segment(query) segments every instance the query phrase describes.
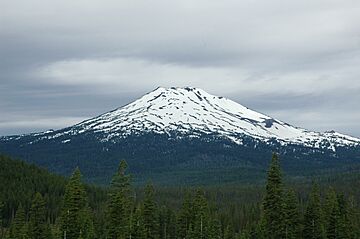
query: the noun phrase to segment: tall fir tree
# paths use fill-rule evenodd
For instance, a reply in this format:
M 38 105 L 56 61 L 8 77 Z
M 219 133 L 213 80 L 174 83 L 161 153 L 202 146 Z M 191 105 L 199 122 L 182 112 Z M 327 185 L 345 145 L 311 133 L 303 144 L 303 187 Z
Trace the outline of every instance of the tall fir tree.
M 192 198 L 190 192 L 186 191 L 185 194 L 183 201 L 182 206 L 178 214 L 177 223 L 177 235 L 179 239 L 187 238 L 188 233 L 190 228 L 190 225 L 193 224 L 193 216 L 194 218 L 192 207 Z
M 301 232 L 301 227 L 300 229 L 301 223 L 300 218 L 299 203 L 294 191 L 290 189 L 286 192 L 284 200 L 284 209 L 285 231 L 285 239 L 295 239 L 300 238 Z
M 317 184 L 314 183 L 309 198 L 308 203 L 304 217 L 304 222 L 303 237 L 309 239 L 324 239 L 325 237 L 325 232 L 324 228 L 322 212 L 321 205 L 321 200 L 319 190 Z
M 49 226 L 46 220 L 46 211 L 45 202 L 41 194 L 40 193 L 36 193 L 31 205 L 30 212 L 28 229 L 28 233 L 27 234 L 29 239 L 47 239 L 51 238 L 51 234 Z
M 346 210 L 348 224 L 349 238 L 352 239 L 356 239 L 360 238 L 360 212 L 358 207 L 357 209 L 356 202 L 354 196 L 350 196 L 347 201 L 347 205 Z
M 337 227 L 338 225 L 337 232 L 337 238 L 346 239 L 350 238 L 350 224 L 349 220 L 347 206 L 348 208 L 347 202 L 345 198 L 344 194 L 338 194 L 337 200 L 338 202 L 338 220 Z
M 221 224 L 219 220 L 218 220 L 215 215 L 214 218 L 211 219 L 209 223 L 208 230 L 206 238 L 209 239 L 222 239 L 224 238 L 222 234 Z
M 16 212 L 15 217 L 11 224 L 9 234 L 9 238 L 12 239 L 26 239 L 27 237 L 27 229 L 26 216 L 25 211 L 21 204 L 20 204 Z
M 270 167 L 268 173 L 265 195 L 263 202 L 264 220 L 264 228 L 267 236 L 272 239 L 284 238 L 285 235 L 284 230 L 284 207 L 283 192 L 282 177 L 281 172 L 278 155 L 274 153 L 272 159 Z
M 159 237 L 158 233 L 159 229 L 159 224 L 158 217 L 157 206 L 154 199 L 154 189 L 153 185 L 150 183 L 146 185 L 145 190 L 145 196 L 143 206 L 143 220 L 146 238 L 147 239 L 158 239 Z
M 265 229 L 265 220 L 263 215 L 262 214 L 258 223 L 254 225 L 252 225 L 251 231 L 249 237 L 251 239 L 267 239 L 267 235 Z
M 129 238 L 131 234 L 131 223 L 132 201 L 130 195 L 131 191 L 130 186 L 130 175 L 126 175 L 127 164 L 123 159 L 120 163 L 117 173 L 113 177 L 110 190 L 108 208 L 108 238 L 115 239 L 122 239 Z
M 332 216 L 334 207 L 337 207 L 337 196 L 335 191 L 331 186 L 327 191 L 325 195 L 325 197 L 323 205 L 323 214 L 324 222 L 325 232 L 328 233 L 330 224 L 331 216 Z
M 165 239 L 176 238 L 176 217 L 174 212 L 170 209 L 164 206 L 159 210 L 159 238 L 161 239 Z
M 201 190 L 197 190 L 197 191 L 194 198 L 193 205 L 193 211 L 194 215 L 192 232 L 191 234 L 191 238 L 203 239 L 207 238 L 208 234 L 209 226 L 209 213 L 208 204 L 203 191 Z
M 89 206 L 85 206 L 84 208 L 79 211 L 78 216 L 79 223 L 81 226 L 81 231 L 80 229 L 81 237 L 84 239 L 93 239 L 95 234 L 93 221 L 93 217 L 91 209 Z
M 131 238 L 134 239 L 146 239 L 146 233 L 144 225 L 143 217 L 142 212 L 143 211 L 140 205 L 139 207 L 136 207 L 131 218 L 131 222 L 132 220 L 130 231 L 131 229 Z
M 339 207 L 337 198 L 337 194 L 333 188 L 330 188 L 327 193 L 325 198 L 324 207 L 324 221 L 326 234 L 327 238 L 332 239 L 338 238 L 337 237 L 337 232 L 339 220 Z
M 65 188 L 64 203 L 61 215 L 62 219 L 61 228 L 61 233 L 63 236 L 63 238 L 70 239 L 78 239 L 81 233 L 89 230 L 88 226 L 92 224 L 90 215 L 86 215 L 84 212 L 87 206 L 87 199 L 86 192 L 84 186 L 81 181 L 81 173 L 79 169 L 80 168 L 76 168 L 69 181 Z M 88 239 L 92 238 L 94 235 L 89 235 Z

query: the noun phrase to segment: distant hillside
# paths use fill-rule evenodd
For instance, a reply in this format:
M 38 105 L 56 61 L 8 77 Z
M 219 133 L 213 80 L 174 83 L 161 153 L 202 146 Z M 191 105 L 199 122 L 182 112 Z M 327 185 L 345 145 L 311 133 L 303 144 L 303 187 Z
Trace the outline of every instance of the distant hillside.
M 40 192 L 44 197 L 46 201 L 48 211 L 47 214 L 50 221 L 54 220 L 58 217 L 62 203 L 62 198 L 67 180 L 66 178 L 50 173 L 46 170 L 33 165 L 28 164 L 22 161 L 12 159 L 6 156 L 0 155 L 0 202 L 4 203 L 3 212 L 3 218 L 5 218 L 5 224 L 11 218 L 20 204 L 27 210 L 30 208 L 32 199 L 36 192 Z M 90 186 L 87 186 L 87 189 L 91 204 L 99 197 L 103 197 L 105 195 L 101 189 Z

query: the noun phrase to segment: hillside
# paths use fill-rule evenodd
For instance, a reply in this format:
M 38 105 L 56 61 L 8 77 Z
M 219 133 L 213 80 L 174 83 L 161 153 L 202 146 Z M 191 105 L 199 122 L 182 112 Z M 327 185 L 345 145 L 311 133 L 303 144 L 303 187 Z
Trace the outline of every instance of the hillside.
M 15 211 L 20 204 L 27 210 L 29 210 L 31 205 L 31 201 L 37 191 L 43 195 L 46 202 L 47 212 L 47 217 L 52 223 L 59 215 L 62 204 L 62 196 L 64 195 L 67 178 L 53 174 L 42 168 L 17 160 L 12 159 L 6 156 L 0 155 L 0 202 L 4 203 L 2 215 L 5 220 L 5 225 L 11 219 Z M 90 200 L 90 204 L 93 205 L 105 196 L 103 189 L 98 188 L 91 186 L 86 186 Z

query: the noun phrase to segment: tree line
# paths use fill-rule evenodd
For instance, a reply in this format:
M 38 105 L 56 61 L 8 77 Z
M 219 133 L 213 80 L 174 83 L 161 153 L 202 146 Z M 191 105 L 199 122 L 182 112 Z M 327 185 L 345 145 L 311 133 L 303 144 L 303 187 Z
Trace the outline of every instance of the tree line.
M 306 199 L 301 199 L 294 190 L 284 185 L 278 156 L 274 154 L 269 168 L 264 196 L 259 211 L 254 211 L 255 216 L 253 222 L 239 231 L 227 215 L 221 214 L 216 204 L 207 198 L 205 192 L 200 189 L 193 191 L 189 190 L 184 193 L 181 207 L 176 209 L 159 203 L 156 199 L 156 190 L 152 184 L 148 183 L 144 189 L 143 198 L 139 197 L 138 192 L 133 188 L 131 175 L 127 173 L 127 165 L 125 161 L 121 161 L 117 171 L 112 179 L 104 207 L 95 208 L 92 204 L 89 192 L 81 179 L 81 171 L 77 168 L 73 173 L 66 185 L 63 196 L 59 195 L 62 200 L 59 216 L 52 221 L 48 214 L 46 196 L 38 192 L 34 195 L 29 209 L 19 204 L 8 225 L 1 228 L 1 238 L 12 239 L 40 239 L 44 238 L 89 239 L 97 238 L 116 239 L 248 239 L 295 239 L 299 238 L 320 239 L 346 238 L 353 239 L 360 238 L 360 212 L 354 197 L 344 195 L 330 188 L 325 195 L 321 195 L 318 184 L 313 183 L 312 190 Z

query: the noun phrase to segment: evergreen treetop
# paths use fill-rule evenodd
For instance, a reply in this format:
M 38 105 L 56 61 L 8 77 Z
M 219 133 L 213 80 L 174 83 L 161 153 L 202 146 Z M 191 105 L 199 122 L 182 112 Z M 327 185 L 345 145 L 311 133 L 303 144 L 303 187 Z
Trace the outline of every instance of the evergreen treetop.
M 279 160 L 278 155 L 274 153 L 272 159 L 268 173 L 265 195 L 263 202 L 264 218 L 264 228 L 269 238 L 275 238 L 273 239 L 283 238 L 285 233 L 284 230 L 284 200 L 283 189 L 282 178 Z

